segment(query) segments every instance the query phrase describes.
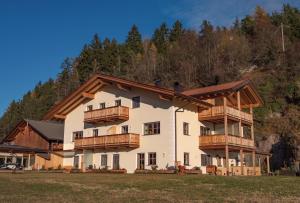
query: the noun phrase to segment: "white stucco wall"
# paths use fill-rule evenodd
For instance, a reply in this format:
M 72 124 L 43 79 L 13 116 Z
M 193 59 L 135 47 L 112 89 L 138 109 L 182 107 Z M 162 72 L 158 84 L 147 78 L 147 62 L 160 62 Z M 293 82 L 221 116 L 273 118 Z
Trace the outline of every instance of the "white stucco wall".
M 146 169 L 151 167 L 147 166 L 148 162 L 148 152 L 156 152 L 157 156 L 157 164 L 160 169 L 174 164 L 174 144 L 169 144 L 174 142 L 174 122 L 172 122 L 174 116 L 172 102 L 159 99 L 158 95 L 148 92 L 142 91 L 138 89 L 133 89 L 129 91 L 121 90 L 114 86 L 107 86 L 95 94 L 95 99 L 87 102 L 79 106 L 66 116 L 65 123 L 64 150 L 74 149 L 74 144 L 72 141 L 72 132 L 84 130 L 83 136 L 86 137 L 92 136 L 92 131 L 97 128 L 99 131 L 99 136 L 107 134 L 107 130 L 113 126 L 117 127 L 117 133 L 121 133 L 121 126 L 128 125 L 128 129 L 129 133 L 135 133 L 140 134 L 140 148 L 128 151 L 105 152 L 108 154 L 108 161 L 112 160 L 112 155 L 116 153 L 120 154 L 120 168 L 126 168 L 129 172 L 133 172 L 136 169 L 137 163 L 136 164 L 137 153 L 145 153 Z M 114 106 L 116 99 L 121 99 L 122 105 L 129 107 L 129 120 L 121 123 L 114 123 L 102 124 L 84 129 L 84 111 L 86 110 L 86 106 L 93 105 L 93 109 L 98 109 L 100 103 L 105 102 L 107 107 Z M 144 123 L 160 121 L 160 134 L 154 135 L 143 135 L 143 129 Z M 132 109 L 132 97 L 136 96 L 140 96 L 140 108 L 136 108 Z M 96 166 L 99 167 L 100 161 L 100 156 L 101 152 L 96 152 L 93 157 L 93 161 Z M 73 158 L 64 158 L 64 166 L 73 165 Z

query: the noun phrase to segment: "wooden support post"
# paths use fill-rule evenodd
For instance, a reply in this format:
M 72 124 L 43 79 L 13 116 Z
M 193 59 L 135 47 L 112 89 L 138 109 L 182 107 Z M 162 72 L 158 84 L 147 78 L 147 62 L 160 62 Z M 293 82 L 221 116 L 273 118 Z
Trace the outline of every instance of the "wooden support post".
M 254 129 L 253 116 L 253 108 L 251 104 L 250 106 L 250 113 L 252 116 L 251 129 L 251 139 L 254 140 Z
M 241 171 L 241 175 L 244 175 L 244 165 L 243 167 L 244 160 L 243 149 L 240 149 L 240 162 L 241 166 L 240 167 Z
M 30 167 L 30 154 L 28 154 L 28 161 L 27 166 L 29 170 Z
M 267 170 L 268 176 L 270 173 L 270 166 L 269 159 L 269 155 L 267 155 Z
M 255 151 L 252 151 L 252 159 L 253 171 L 253 175 L 256 175 L 256 158 Z
M 241 112 L 241 106 L 240 95 L 240 91 L 238 91 L 237 94 L 237 104 L 239 112 L 239 136 L 242 137 L 243 137 L 242 129 L 242 125 L 241 114 L 240 116 Z
M 226 166 L 226 174 L 229 175 L 229 156 L 228 139 L 228 121 L 226 109 L 227 109 L 227 98 L 225 97 L 223 97 L 224 105 L 224 126 L 225 142 L 225 150 Z

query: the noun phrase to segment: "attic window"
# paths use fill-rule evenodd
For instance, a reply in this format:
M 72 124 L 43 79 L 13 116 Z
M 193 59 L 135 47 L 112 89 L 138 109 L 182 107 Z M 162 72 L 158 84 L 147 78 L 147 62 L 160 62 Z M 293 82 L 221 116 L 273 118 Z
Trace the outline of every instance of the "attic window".
M 92 111 L 93 110 L 93 106 L 92 105 L 88 105 L 86 109 L 88 111 Z

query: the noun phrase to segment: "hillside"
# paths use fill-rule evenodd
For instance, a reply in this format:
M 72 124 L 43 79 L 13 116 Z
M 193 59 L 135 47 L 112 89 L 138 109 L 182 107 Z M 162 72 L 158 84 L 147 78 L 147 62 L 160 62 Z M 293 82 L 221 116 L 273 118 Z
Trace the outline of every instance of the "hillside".
M 257 143 L 264 143 L 264 148 L 273 150 L 272 167 L 277 168 L 291 165 L 296 156 L 296 148 L 300 141 L 300 10 L 285 4 L 281 12 L 269 14 L 257 6 L 255 13 L 235 21 L 231 27 L 215 27 L 207 21 L 203 21 L 199 31 L 183 27 L 181 22 L 177 21 L 170 27 L 163 22 L 154 32 L 151 39 L 143 39 L 138 30 L 137 26 L 133 25 L 124 43 L 118 43 L 115 39 L 105 38 L 101 41 L 97 34 L 93 37 L 92 41 L 84 46 L 79 56 L 72 58 L 68 58 L 61 64 L 61 70 L 56 79 L 51 79 L 44 83 L 37 84 L 35 88 L 27 93 L 18 101 L 12 101 L 0 120 L 0 137 L 5 136 L 22 118 L 41 119 L 51 106 L 66 96 L 95 73 L 103 73 L 143 82 L 151 83 L 159 78 L 164 86 L 172 86 L 173 82 L 178 82 L 187 88 L 212 85 L 247 77 L 252 79 L 264 101 L 264 106 L 255 110 Z M 264 142 L 271 136 L 277 137 L 277 143 L 272 147 L 273 142 Z

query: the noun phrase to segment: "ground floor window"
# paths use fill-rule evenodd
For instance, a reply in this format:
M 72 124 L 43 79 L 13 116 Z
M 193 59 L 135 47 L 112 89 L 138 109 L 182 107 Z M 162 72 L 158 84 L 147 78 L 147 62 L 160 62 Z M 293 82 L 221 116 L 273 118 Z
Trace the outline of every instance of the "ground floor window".
M 189 166 L 189 153 L 185 152 L 184 153 L 184 164 L 185 166 Z
M 4 157 L 0 157 L 0 166 L 5 164 L 5 158 Z
M 120 167 L 119 160 L 120 162 L 119 154 L 114 154 L 113 157 L 113 169 L 116 170 L 120 169 Z
M 138 153 L 137 156 L 137 169 L 142 170 L 146 169 L 145 168 L 145 154 L 143 153 Z
M 216 157 L 217 162 L 217 166 L 220 167 L 222 166 L 221 159 L 221 158 L 218 154 Z
M 150 152 L 152 153 L 148 153 L 148 165 L 156 165 L 156 153 L 154 152 Z
M 201 166 L 213 165 L 212 164 L 212 157 L 210 155 L 202 154 L 201 155 Z
M 106 167 L 107 165 L 107 154 L 102 154 L 101 157 L 101 165 L 102 167 Z
M 79 156 L 75 156 L 74 159 L 74 168 L 78 169 L 79 167 Z

